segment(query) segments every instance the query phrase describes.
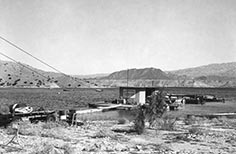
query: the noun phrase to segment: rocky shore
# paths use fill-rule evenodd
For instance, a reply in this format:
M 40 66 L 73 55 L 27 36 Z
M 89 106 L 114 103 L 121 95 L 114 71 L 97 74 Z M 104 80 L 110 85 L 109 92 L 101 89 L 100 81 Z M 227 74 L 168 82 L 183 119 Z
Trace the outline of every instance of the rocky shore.
M 145 153 L 176 154 L 219 153 L 236 153 L 236 129 L 235 131 L 236 120 L 232 119 L 228 119 L 223 117 L 224 118 L 212 119 L 211 120 L 204 118 L 178 119 L 170 129 L 167 123 L 166 124 L 159 122 L 159 127 L 151 128 L 146 128 L 143 134 L 139 135 L 134 132 L 127 133 L 125 132 L 113 132 L 115 126 L 123 127 L 121 126 L 125 124 L 120 124 L 116 121 L 99 121 L 87 122 L 83 125 L 74 127 L 69 126 L 65 123 L 44 123 L 32 124 L 28 122 L 23 122 L 15 123 L 7 128 L 0 128 L 0 153 L 4 153 L 15 154 L 19 153 L 26 154 L 63 154 L 92 153 Z M 161 125 L 167 125 L 165 127 Z

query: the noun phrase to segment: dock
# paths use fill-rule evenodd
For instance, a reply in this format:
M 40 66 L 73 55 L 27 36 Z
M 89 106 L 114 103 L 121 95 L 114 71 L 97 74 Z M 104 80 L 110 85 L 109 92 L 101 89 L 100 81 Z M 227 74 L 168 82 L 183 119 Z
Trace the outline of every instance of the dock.
M 188 114 L 187 117 L 195 116 L 196 117 L 204 117 L 212 119 L 213 118 L 223 117 L 232 118 L 236 118 L 236 113 L 234 112 L 232 113 L 216 113 L 202 114 Z

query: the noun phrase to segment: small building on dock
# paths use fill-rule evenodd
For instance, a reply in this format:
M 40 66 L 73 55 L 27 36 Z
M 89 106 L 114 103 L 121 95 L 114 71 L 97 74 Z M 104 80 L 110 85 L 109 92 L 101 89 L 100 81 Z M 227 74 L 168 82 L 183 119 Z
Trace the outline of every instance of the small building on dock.
M 120 99 L 124 99 L 124 104 L 134 104 L 132 105 L 139 104 L 145 104 L 147 97 L 151 95 L 154 91 L 158 90 L 162 90 L 162 88 L 160 87 L 119 87 L 119 95 Z

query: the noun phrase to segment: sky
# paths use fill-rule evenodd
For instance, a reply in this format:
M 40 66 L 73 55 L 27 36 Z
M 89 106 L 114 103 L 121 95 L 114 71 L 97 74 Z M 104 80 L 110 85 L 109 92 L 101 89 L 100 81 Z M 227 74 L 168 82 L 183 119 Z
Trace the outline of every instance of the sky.
M 80 75 L 102 73 L 110 73 L 121 70 L 135 68 L 145 68 L 150 67 L 159 68 L 165 71 L 181 69 L 216 63 L 236 62 L 236 0 L 19 0 L 0 0 L 0 36 L 7 39 L 36 57 L 63 72 L 67 74 Z M 0 52 L 18 61 L 46 71 L 55 71 L 46 66 L 8 44 L 0 39 Z M 5 57 L 0 54 L 0 60 L 10 60 Z

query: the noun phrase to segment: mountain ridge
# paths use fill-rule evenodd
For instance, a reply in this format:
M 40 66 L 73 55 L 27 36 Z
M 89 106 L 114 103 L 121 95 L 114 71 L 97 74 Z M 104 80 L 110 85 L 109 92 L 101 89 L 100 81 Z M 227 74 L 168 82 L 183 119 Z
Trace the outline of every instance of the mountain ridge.
M 35 68 L 31 67 L 30 65 L 22 64 L 22 66 L 16 63 L 8 61 L 4 61 L 0 60 L 0 87 L 6 88 L 4 87 L 37 88 L 83 88 L 100 87 L 125 86 L 128 78 L 130 86 L 163 86 L 186 87 L 236 87 L 236 62 L 224 63 L 218 63 L 200 66 L 199 67 L 189 68 L 172 71 L 163 71 L 160 69 L 152 67 L 138 69 L 134 68 L 126 70 L 117 71 L 107 75 L 105 74 L 86 75 L 82 75 L 66 76 L 62 74 L 54 72 L 48 72 Z M 25 68 L 29 66 L 30 70 Z
M 171 71 L 166 71 L 177 75 L 186 75 L 190 77 L 194 77 L 205 76 L 214 76 L 225 77 L 230 79 L 231 78 L 236 78 L 236 62 L 231 62 L 227 63 L 215 63 L 201 66 L 197 67 L 183 69 Z
M 151 67 L 147 68 L 143 68 L 139 69 L 134 68 L 126 70 L 123 70 L 111 73 L 111 74 L 106 77 L 103 77 L 103 79 L 135 79 L 154 79 L 152 78 L 159 79 L 172 79 L 172 77 L 166 73 L 164 72 L 160 69 L 155 68 Z
M 127 70 L 116 71 L 112 73 L 106 77 L 100 78 L 106 85 L 119 86 L 125 86 L 128 79 L 129 81 L 129 85 L 134 86 L 162 86 L 185 87 L 236 87 L 236 62 L 232 62 L 228 63 L 216 63 L 192 68 L 188 68 L 179 70 L 171 71 L 163 71 L 160 69 L 153 68 L 153 67 L 137 69 L 135 68 Z M 100 82 L 98 79 L 96 82 Z M 147 80 L 143 81 L 140 80 Z

